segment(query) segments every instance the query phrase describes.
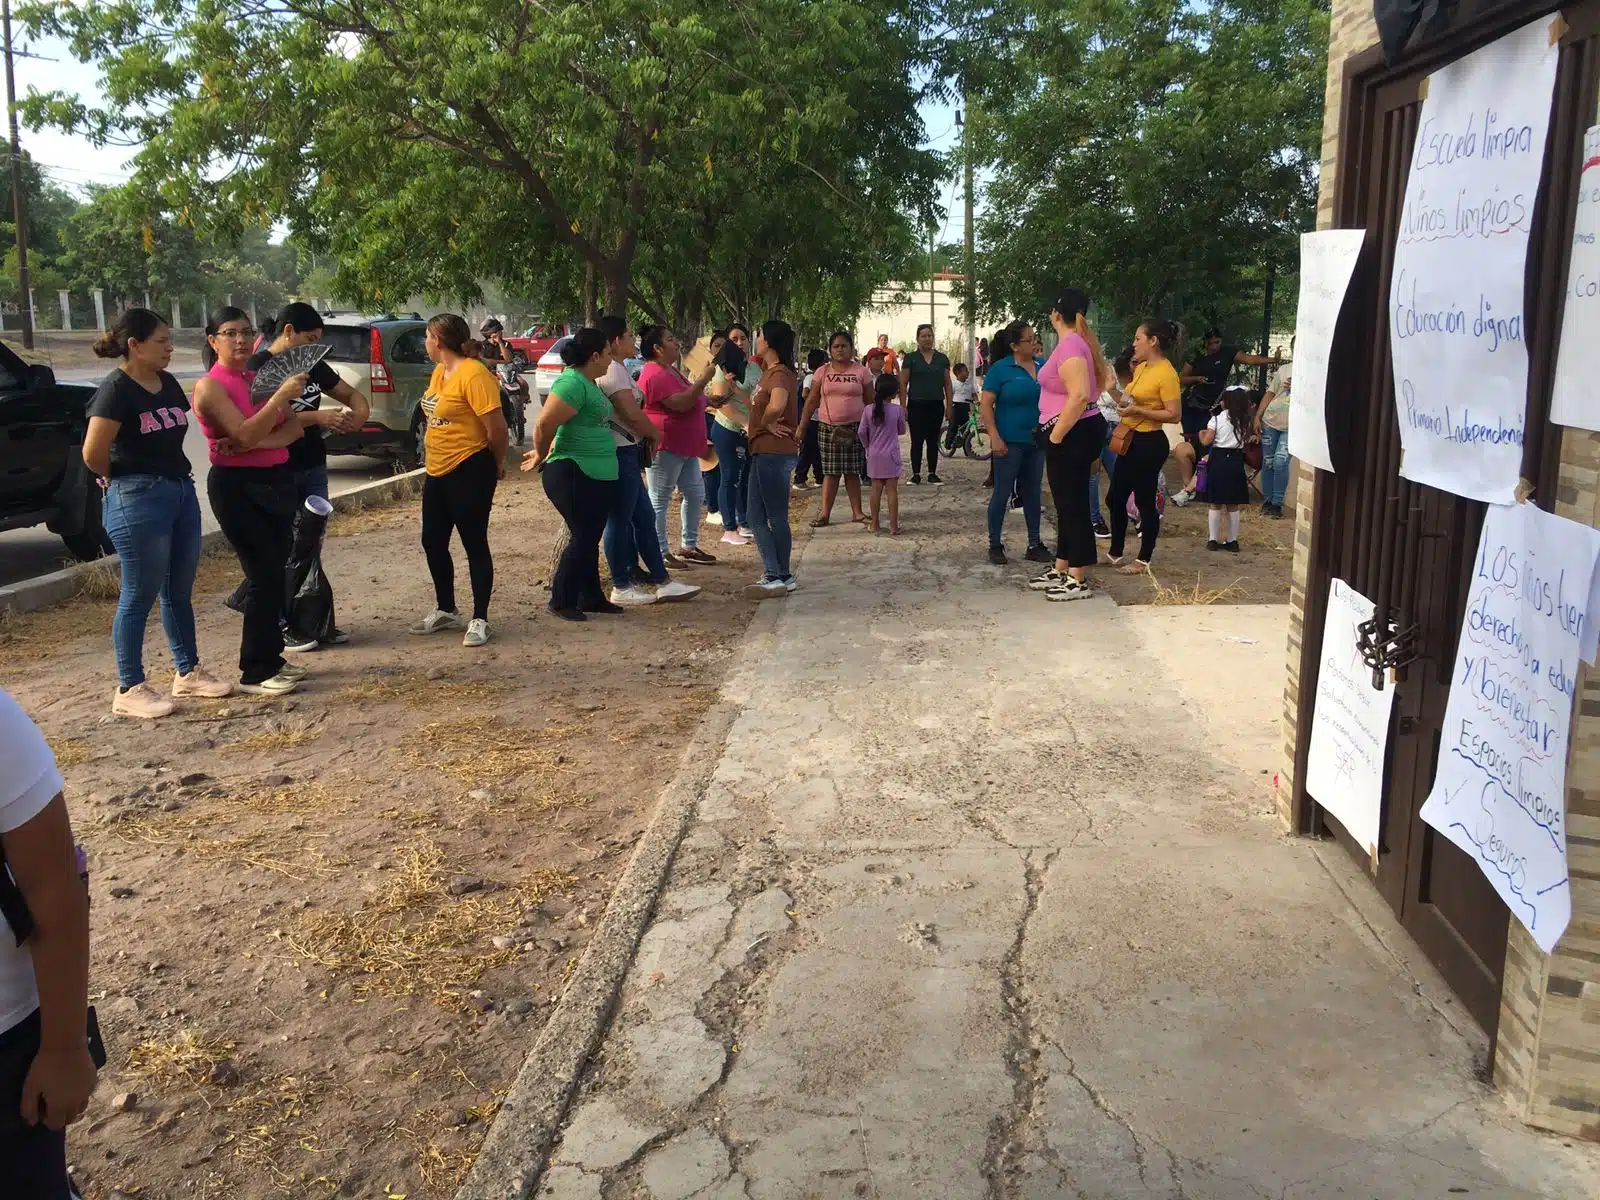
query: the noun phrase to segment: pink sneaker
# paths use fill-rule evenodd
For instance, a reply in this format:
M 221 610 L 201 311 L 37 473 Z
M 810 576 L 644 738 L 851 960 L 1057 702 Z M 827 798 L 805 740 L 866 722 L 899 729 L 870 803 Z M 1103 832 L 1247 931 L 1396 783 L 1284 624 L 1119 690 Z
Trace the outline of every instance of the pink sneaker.
M 145 681 L 125 691 L 119 690 L 114 696 L 112 708 L 113 715 L 152 720 L 167 716 L 173 712 L 175 707 L 171 700 L 161 696 Z
M 743 546 L 749 544 L 751 539 L 736 531 L 730 531 L 723 534 L 720 540 L 722 544 L 737 546 Z
M 232 682 L 219 680 L 212 676 L 201 667 L 197 665 L 188 675 L 176 674 L 174 678 L 171 693 L 173 697 L 190 696 L 204 698 L 221 698 L 229 696 L 233 690 Z

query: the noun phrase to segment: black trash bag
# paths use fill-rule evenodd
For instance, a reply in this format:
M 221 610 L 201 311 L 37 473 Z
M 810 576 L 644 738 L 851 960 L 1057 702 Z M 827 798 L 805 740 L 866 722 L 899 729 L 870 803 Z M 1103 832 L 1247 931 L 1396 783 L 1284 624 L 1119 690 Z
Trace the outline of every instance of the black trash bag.
M 287 624 L 290 629 L 321 642 L 331 637 L 335 627 L 335 612 L 332 588 L 323 570 L 320 556 L 332 506 L 320 497 L 311 496 L 297 513 L 291 550 L 286 566 L 286 591 L 288 598 Z
M 241 614 L 245 611 L 245 599 L 249 586 L 247 581 L 241 580 L 233 592 L 223 603 L 230 609 Z

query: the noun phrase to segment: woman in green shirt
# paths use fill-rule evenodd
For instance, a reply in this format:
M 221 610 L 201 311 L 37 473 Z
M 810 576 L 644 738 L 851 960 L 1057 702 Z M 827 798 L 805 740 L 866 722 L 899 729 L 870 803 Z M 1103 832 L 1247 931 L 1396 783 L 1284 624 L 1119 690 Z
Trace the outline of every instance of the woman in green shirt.
M 618 613 L 625 611 L 605 598 L 599 575 L 600 542 L 619 475 L 615 443 L 610 431 L 611 404 L 595 383 L 611 366 L 606 339 L 600 330 L 584 326 L 560 351 L 566 369 L 551 387 L 541 409 L 534 429 L 534 449 L 524 458 L 523 469 L 541 469 L 545 492 L 566 523 L 571 538 L 561 555 L 551 583 L 550 611 L 566 620 L 585 621 L 589 612 Z

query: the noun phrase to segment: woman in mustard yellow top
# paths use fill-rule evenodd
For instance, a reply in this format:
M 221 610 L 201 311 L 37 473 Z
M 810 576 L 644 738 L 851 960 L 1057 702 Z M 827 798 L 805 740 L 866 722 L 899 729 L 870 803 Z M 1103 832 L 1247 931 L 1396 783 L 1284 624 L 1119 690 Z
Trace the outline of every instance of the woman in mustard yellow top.
M 485 645 L 489 637 L 487 610 L 493 583 L 493 563 L 486 534 L 492 503 L 509 443 L 496 374 L 467 352 L 472 332 L 462 316 L 443 313 L 428 322 L 425 345 L 429 357 L 437 363 L 421 405 L 426 422 L 424 461 L 426 471 L 421 504 L 421 540 L 436 593 L 436 609 L 410 628 L 414 635 L 465 629 L 463 644 L 470 647 Z M 467 557 L 473 600 L 472 618 L 465 622 L 456 607 L 453 567 L 449 546 L 452 529 L 458 534 Z
M 1169 442 L 1163 426 L 1179 420 L 1181 389 L 1178 374 L 1169 361 L 1178 343 L 1179 329 L 1171 321 L 1151 320 L 1141 324 L 1133 340 L 1134 376 L 1118 405 L 1123 424 L 1133 430 L 1129 446 L 1119 457 L 1112 475 L 1108 504 L 1112 535 L 1110 549 L 1111 562 L 1127 575 L 1148 570 L 1159 532 L 1160 516 L 1156 500 L 1159 477 L 1169 453 Z M 1140 550 L 1136 560 L 1125 562 L 1124 549 L 1128 521 L 1127 500 L 1131 493 L 1140 513 Z

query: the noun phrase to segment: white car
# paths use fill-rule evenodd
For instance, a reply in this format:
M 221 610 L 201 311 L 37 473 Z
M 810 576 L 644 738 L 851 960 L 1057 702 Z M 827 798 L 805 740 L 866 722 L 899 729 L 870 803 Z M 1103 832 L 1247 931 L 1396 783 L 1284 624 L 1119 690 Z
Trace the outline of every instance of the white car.
M 552 385 L 566 368 L 560 357 L 562 349 L 571 341 L 571 334 L 558 339 L 539 359 L 536 365 L 534 375 L 534 389 L 537 400 L 541 402 L 549 392 Z

